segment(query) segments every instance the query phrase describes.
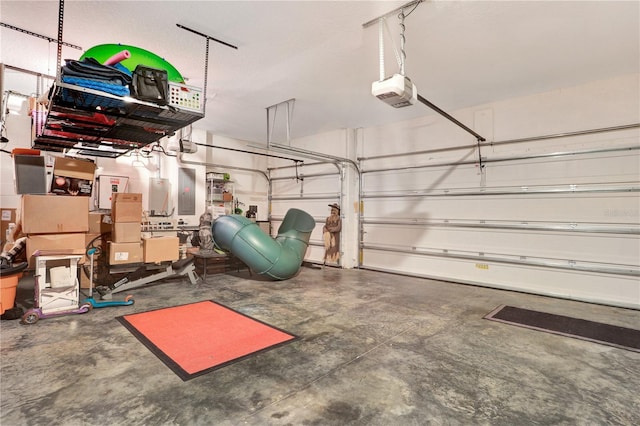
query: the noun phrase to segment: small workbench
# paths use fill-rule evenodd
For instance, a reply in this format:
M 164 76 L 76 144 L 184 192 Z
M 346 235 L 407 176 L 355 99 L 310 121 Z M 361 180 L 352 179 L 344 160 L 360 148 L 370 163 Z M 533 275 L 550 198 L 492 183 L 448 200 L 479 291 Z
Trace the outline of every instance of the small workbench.
M 249 269 L 241 260 L 231 254 L 221 254 L 211 250 L 204 251 L 199 249 L 190 251 L 188 254 L 194 256 L 194 264 L 196 268 L 196 273 L 202 273 L 203 281 L 206 282 L 208 272 L 209 273 L 222 273 L 233 270 L 238 271 L 245 268 Z

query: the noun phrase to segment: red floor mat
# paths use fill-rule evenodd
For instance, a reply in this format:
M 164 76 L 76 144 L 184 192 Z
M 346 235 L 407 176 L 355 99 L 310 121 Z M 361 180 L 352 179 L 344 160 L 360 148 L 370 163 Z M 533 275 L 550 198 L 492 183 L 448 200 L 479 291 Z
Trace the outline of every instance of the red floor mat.
M 296 336 L 245 315 L 234 310 L 212 301 L 203 301 L 195 303 L 117 317 L 118 321 L 122 324 L 182 379 L 188 380 L 242 359 L 248 356 L 296 340 Z

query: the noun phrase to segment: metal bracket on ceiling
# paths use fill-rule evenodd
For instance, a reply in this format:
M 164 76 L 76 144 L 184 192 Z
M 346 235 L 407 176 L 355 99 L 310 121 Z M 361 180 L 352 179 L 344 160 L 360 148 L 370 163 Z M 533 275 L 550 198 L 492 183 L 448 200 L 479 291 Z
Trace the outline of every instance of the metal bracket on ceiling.
M 238 47 L 236 46 L 220 40 L 203 33 L 192 29 L 187 27 L 180 24 L 176 24 L 179 28 L 183 29 L 203 37 L 207 39 L 208 40 L 212 40 L 216 42 L 232 48 L 234 49 L 238 49 Z
M 291 98 L 291 99 L 272 105 L 266 108 L 267 118 L 267 150 L 272 149 L 273 130 L 279 106 L 284 106 L 286 109 L 286 137 L 287 145 L 290 145 L 291 133 L 291 123 L 294 104 L 295 106 L 295 98 Z M 305 179 L 298 174 L 298 165 L 304 163 L 303 161 L 294 159 L 296 176 L 295 175 L 296 182 L 302 181 Z
M 58 42 L 58 40 L 47 36 L 43 35 L 24 29 L 8 24 L 0 22 L 0 27 L 2 27 L 17 31 L 25 34 L 46 40 L 50 42 Z M 62 45 L 75 49 L 79 50 L 83 50 L 82 47 L 72 44 L 65 42 L 61 42 Z
M 203 111 L 206 110 L 207 94 L 208 66 L 209 54 L 209 41 L 212 40 L 223 45 L 230 47 L 234 49 L 238 49 L 238 47 L 225 42 L 200 32 L 187 27 L 180 24 L 176 24 L 177 27 L 193 33 L 202 37 L 206 39 L 205 59 L 204 68 L 204 84 L 203 91 L 204 95 L 203 104 Z
M 59 82 L 61 78 L 62 52 L 63 28 L 64 12 L 64 0 L 59 0 L 58 30 L 57 51 L 56 71 L 57 79 Z
M 33 32 L 24 29 L 0 22 L 0 26 L 20 32 L 29 35 L 46 40 L 50 42 L 57 42 L 57 57 L 56 61 L 57 73 L 56 75 L 58 80 L 60 77 L 60 71 L 62 59 L 62 45 L 79 50 L 83 50 L 81 47 L 69 43 L 63 42 L 63 31 L 64 9 L 64 0 L 59 0 L 58 21 L 58 30 L 57 39 L 56 39 Z
M 377 23 L 381 20 L 398 12 L 402 12 L 403 13 L 405 9 L 423 2 L 425 0 L 413 0 L 384 14 L 366 22 L 362 25 L 364 29 L 365 28 Z
M 266 149 L 281 152 L 292 153 L 307 158 L 323 161 L 328 160 L 335 164 L 345 162 L 351 164 L 359 173 L 359 166 L 352 160 L 334 156 L 318 152 L 310 151 L 291 146 L 291 122 L 293 110 L 295 103 L 295 98 L 290 99 L 270 106 L 266 108 L 267 112 L 267 144 Z M 285 106 L 287 114 L 286 120 L 287 145 L 273 143 L 273 131 L 272 120 L 275 124 L 276 113 L 279 106 Z M 296 180 L 303 181 L 303 177 L 299 176 L 297 168 L 298 163 L 305 163 L 301 160 L 294 160 L 296 163 Z M 263 146 L 259 148 L 265 149 Z
M 291 123 L 293 111 L 295 104 L 295 98 L 291 98 L 291 99 L 272 105 L 266 108 L 267 116 L 267 148 L 270 148 L 273 141 L 273 128 L 275 124 L 278 108 L 280 106 L 284 106 L 286 109 L 286 141 L 288 145 L 290 144 L 291 134 Z

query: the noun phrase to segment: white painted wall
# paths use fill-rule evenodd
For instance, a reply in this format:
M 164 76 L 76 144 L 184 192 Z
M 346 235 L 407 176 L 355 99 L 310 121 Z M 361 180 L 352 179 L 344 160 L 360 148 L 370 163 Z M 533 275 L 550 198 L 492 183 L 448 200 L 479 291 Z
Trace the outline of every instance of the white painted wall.
M 20 115 L 14 114 L 6 115 L 6 121 L 5 126 L 6 136 L 10 141 L 6 144 L 1 144 L 3 149 L 9 152 L 16 148 L 31 148 L 31 142 L 30 134 L 31 124 L 31 120 L 26 114 Z M 11 155 L 4 152 L 0 152 L 0 207 L 4 208 L 17 209 L 20 205 L 20 197 L 15 194 L 15 178 L 13 161 Z

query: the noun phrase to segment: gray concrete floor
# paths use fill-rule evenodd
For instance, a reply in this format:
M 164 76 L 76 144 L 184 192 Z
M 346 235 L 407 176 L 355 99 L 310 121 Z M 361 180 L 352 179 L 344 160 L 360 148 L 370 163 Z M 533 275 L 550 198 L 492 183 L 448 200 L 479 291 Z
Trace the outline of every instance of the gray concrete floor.
M 88 313 L 41 320 L 32 325 L 22 325 L 18 320 L 1 322 L 1 425 L 28 425 L 550 425 L 640 425 L 640 353 L 485 320 L 483 316 L 502 303 L 634 328 L 640 327 L 640 311 L 369 271 L 303 267 L 297 277 L 283 282 L 266 281 L 245 272 L 209 275 L 206 283 L 191 285 L 187 279 L 173 280 L 127 292 L 135 296 L 135 305 L 92 310 Z M 116 316 L 209 299 L 216 301 L 299 336 L 299 340 L 184 382 L 115 320 Z M 20 281 L 17 304 L 25 309 L 32 305 L 33 278 L 25 277 Z

